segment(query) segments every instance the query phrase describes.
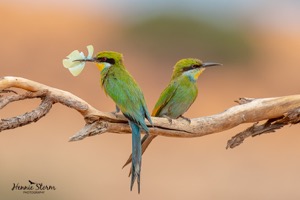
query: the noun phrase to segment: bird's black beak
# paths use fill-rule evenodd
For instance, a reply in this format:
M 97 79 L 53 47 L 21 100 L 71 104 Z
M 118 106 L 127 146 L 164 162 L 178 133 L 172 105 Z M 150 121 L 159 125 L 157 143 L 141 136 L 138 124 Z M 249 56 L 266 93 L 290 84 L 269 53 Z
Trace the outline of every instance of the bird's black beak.
M 94 58 L 86 58 L 84 59 L 78 59 L 72 61 L 74 62 L 76 61 L 81 62 L 94 62 L 97 60 Z
M 214 66 L 222 66 L 222 64 L 218 63 L 203 63 L 201 67 L 206 68 Z

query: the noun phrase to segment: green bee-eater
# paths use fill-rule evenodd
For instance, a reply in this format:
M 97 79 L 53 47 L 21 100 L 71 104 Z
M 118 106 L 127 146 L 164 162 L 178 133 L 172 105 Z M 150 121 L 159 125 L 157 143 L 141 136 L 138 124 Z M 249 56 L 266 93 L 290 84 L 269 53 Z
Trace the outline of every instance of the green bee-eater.
M 152 124 L 151 118 L 146 105 L 143 93 L 136 82 L 126 69 L 123 63 L 123 59 L 122 54 L 116 52 L 108 51 L 97 53 L 97 56 L 91 59 L 84 59 L 79 61 L 86 61 L 95 62 L 97 67 L 100 71 L 101 78 L 100 82 L 106 94 L 110 96 L 116 104 L 117 112 L 120 110 L 129 121 L 132 132 L 132 169 L 131 184 L 130 189 L 132 190 L 133 185 L 136 179 L 138 186 L 138 191 L 140 194 L 140 183 L 141 161 L 141 144 L 140 127 L 148 134 L 149 130 L 144 120 L 145 118 Z
M 169 84 L 161 94 L 152 112 L 152 116 L 159 117 L 167 117 L 171 124 L 172 119 L 176 119 L 180 117 L 190 121 L 189 119 L 181 116 L 186 112 L 196 99 L 198 92 L 198 90 L 196 82 L 200 74 L 208 67 L 222 65 L 218 63 L 203 63 L 198 59 L 188 58 L 186 59 L 182 59 L 177 62 L 174 67 L 173 73 Z M 157 135 L 146 135 L 142 138 L 142 155 L 146 149 L 151 142 Z M 132 156 L 129 157 L 129 158 L 123 167 L 124 167 L 131 162 Z

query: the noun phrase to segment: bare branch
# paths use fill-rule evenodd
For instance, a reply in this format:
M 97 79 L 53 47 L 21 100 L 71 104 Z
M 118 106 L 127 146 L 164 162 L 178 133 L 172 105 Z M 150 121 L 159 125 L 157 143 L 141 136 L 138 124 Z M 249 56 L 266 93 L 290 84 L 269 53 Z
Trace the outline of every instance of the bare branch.
M 0 124 L 0 132 L 4 130 L 12 129 L 26 125 L 37 121 L 44 116 L 49 112 L 52 106 L 52 100 L 48 97 L 44 97 L 40 105 L 34 110 L 25 114 L 10 118 L 6 119 L 1 119 Z
M 299 123 L 300 119 L 300 108 L 297 108 L 288 113 L 283 115 L 280 117 L 274 119 L 270 119 L 262 125 L 258 125 L 258 122 L 254 123 L 253 126 L 252 126 L 248 128 L 244 131 L 234 136 L 228 141 L 226 149 L 227 148 L 233 148 L 241 144 L 246 138 L 251 136 L 254 137 L 262 134 L 274 132 L 279 129 L 289 124 L 295 124 Z
M 293 95 L 281 97 L 255 99 L 249 98 L 242 98 L 237 102 L 241 105 L 234 106 L 221 113 L 209 116 L 191 119 L 190 125 L 186 120 L 181 119 L 173 120 L 171 125 L 167 119 L 154 117 L 152 119 L 154 126 L 147 125 L 150 127 L 150 134 L 172 137 L 198 137 L 227 130 L 244 123 L 248 123 L 259 122 L 264 120 L 268 120 L 264 125 L 254 125 L 242 133 L 238 134 L 227 146 L 231 148 L 241 143 L 247 137 L 251 135 L 273 131 L 280 128 L 285 125 L 299 123 L 299 112 L 295 112 L 300 106 L 300 95 Z M 20 88 L 32 92 L 32 96 L 38 96 L 36 92 L 48 91 L 45 96 L 51 103 L 60 103 L 76 110 L 84 117 L 86 124 L 84 128 L 70 138 L 70 141 L 75 141 L 83 139 L 87 137 L 107 132 L 123 134 L 131 132 L 126 119 L 123 115 L 115 115 L 111 113 L 103 112 L 96 109 L 80 98 L 68 92 L 54 88 L 26 79 L 18 77 L 4 77 L 0 79 L 0 91 L 6 90 L 10 88 Z M 6 105 L 2 96 L 0 104 Z M 20 100 L 21 97 L 6 97 Z M 27 115 L 29 120 L 38 120 L 39 117 L 30 119 Z M 20 126 L 25 123 L 19 123 Z M 276 119 L 275 121 L 269 119 Z M 282 120 L 286 120 L 284 123 Z
M 10 93 L 19 94 L 13 90 L 3 90 L 1 91 L 0 92 L 1 93 Z
M 8 104 L 12 102 L 26 99 L 37 98 L 44 97 L 47 93 L 48 92 L 47 90 L 43 90 L 35 92 L 29 92 L 22 94 L 18 94 L 14 91 L 12 90 L 8 91 L 14 93 L 14 95 L 7 96 L 3 97 L 0 97 L 0 110 Z M 1 92 L 3 92 L 2 90 Z
M 88 103 L 76 96 L 66 91 L 61 90 L 41 84 L 42 83 L 35 82 L 24 78 L 7 76 L 8 77 L 2 77 L 0 80 L 0 91 L 3 90 L 10 88 L 18 88 L 33 92 L 35 92 L 45 90 L 49 91 L 48 97 L 50 95 L 53 100 L 54 101 L 75 109 L 83 115 L 89 115 L 96 114 L 94 115 L 100 114 L 100 116 L 102 112 L 89 105 Z

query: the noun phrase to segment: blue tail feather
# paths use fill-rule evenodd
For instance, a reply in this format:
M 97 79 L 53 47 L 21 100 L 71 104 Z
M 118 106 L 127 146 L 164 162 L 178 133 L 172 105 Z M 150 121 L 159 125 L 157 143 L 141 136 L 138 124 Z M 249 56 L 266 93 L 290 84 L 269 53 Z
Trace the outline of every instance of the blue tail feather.
M 132 130 L 132 167 L 131 184 L 130 189 L 132 190 L 135 181 L 137 178 L 138 189 L 138 193 L 140 193 L 140 181 L 141 163 L 141 159 L 142 161 L 141 154 L 141 142 L 140 127 L 135 123 L 131 121 L 129 121 L 129 124 Z

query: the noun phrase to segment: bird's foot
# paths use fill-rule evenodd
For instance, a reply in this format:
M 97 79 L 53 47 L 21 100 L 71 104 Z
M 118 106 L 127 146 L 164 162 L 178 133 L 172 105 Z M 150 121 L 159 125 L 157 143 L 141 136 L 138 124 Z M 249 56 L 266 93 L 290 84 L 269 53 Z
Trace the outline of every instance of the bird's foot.
M 119 112 L 114 111 L 110 113 L 113 114 L 117 119 L 117 113 Z
M 185 117 L 181 115 L 180 118 L 184 119 L 185 120 L 186 120 L 190 125 L 191 121 L 190 119 Z
M 120 108 L 116 105 L 116 110 L 112 112 L 111 112 L 114 116 L 115 114 L 116 119 L 117 118 L 117 114 L 120 112 Z
M 168 117 L 170 116 L 165 115 L 161 116 L 167 119 L 168 119 L 169 123 L 172 124 L 172 118 Z

